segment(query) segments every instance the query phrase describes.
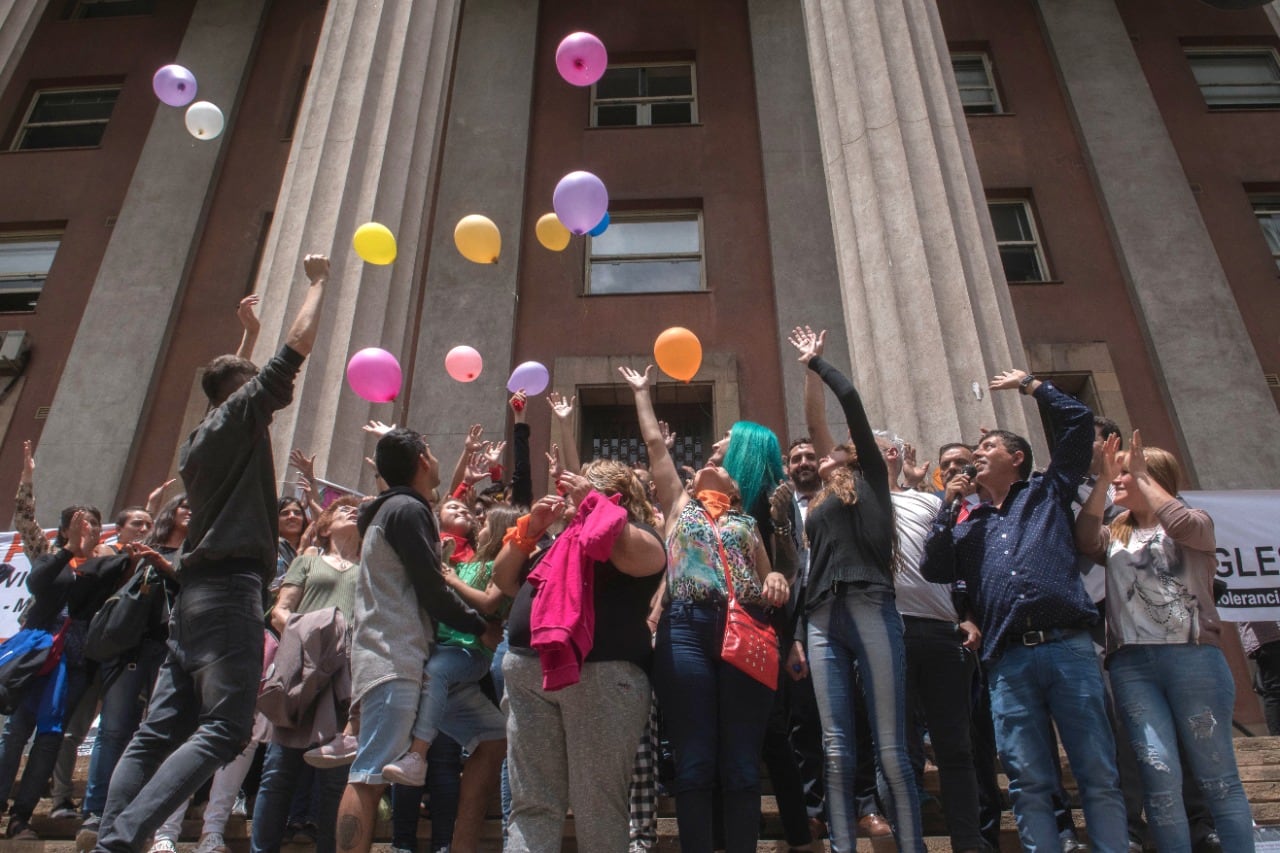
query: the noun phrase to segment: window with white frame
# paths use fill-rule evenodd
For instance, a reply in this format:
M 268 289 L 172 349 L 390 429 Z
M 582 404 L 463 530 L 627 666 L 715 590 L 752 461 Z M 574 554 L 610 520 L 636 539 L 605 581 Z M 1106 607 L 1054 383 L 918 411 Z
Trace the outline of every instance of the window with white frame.
M 121 89 L 119 85 L 86 88 L 43 89 L 36 91 L 29 102 L 26 115 L 11 144 L 11 150 L 94 147 L 100 144 L 108 122 Z
M 989 201 L 988 206 L 1006 278 L 1009 283 L 1045 281 L 1049 279 L 1047 266 L 1035 226 L 1033 211 L 1029 202 L 1022 200 Z
M 1253 199 L 1252 207 L 1271 255 L 1278 268 L 1280 268 L 1280 196 L 1273 197 Z
M 702 291 L 704 286 L 701 214 L 696 211 L 653 213 L 613 213 L 607 230 L 597 237 L 589 238 L 587 294 L 596 295 Z
M 0 312 L 28 312 L 33 311 L 60 244 L 61 232 L 50 231 L 15 234 L 0 234 Z
M 595 127 L 609 127 L 693 124 L 697 122 L 696 86 L 694 62 L 623 65 L 610 66 L 592 88 L 592 104 L 591 125 Z
M 952 53 L 951 61 L 965 114 L 1001 114 L 1003 110 L 995 83 L 989 54 L 983 52 Z
M 1248 49 L 1187 50 L 1188 61 L 1206 103 L 1210 109 L 1280 109 L 1280 61 L 1275 50 L 1268 48 L 1252 48 Z
M 72 0 L 68 7 L 66 17 L 73 19 L 87 19 L 150 14 L 153 10 L 155 0 Z

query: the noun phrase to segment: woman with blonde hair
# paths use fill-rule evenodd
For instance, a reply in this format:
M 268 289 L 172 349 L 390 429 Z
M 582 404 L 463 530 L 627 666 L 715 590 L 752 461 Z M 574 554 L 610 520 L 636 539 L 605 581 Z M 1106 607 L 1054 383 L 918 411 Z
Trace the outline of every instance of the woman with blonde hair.
M 1180 749 L 1209 807 L 1224 849 L 1242 853 L 1254 850 L 1251 812 L 1238 775 L 1232 738 L 1234 682 L 1220 647 L 1221 623 L 1211 588 L 1217 564 L 1213 521 L 1205 512 L 1187 506 L 1176 495 L 1181 470 L 1171 453 L 1156 447 L 1144 448 L 1139 431 L 1134 431 L 1129 453 L 1119 454 L 1119 435 L 1113 435 L 1104 442 L 1099 485 L 1091 493 L 1076 522 L 1076 542 L 1080 551 L 1106 567 L 1106 662 L 1117 707 L 1140 761 L 1147 819 L 1157 847 L 1163 853 L 1190 853 L 1192 846 L 1183 800 Z M 1127 510 L 1106 527 L 1102 521 L 1108 482 L 1114 486 L 1114 503 Z

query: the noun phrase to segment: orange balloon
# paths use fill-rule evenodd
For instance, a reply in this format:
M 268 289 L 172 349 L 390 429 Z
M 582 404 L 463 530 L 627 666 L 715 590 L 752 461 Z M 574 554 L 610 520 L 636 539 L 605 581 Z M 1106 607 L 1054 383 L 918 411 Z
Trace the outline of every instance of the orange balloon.
M 695 376 L 700 366 L 702 355 L 702 348 L 699 340 L 693 332 L 682 327 L 672 327 L 661 333 L 655 341 L 654 350 L 655 360 L 662 371 L 673 378 L 687 382 Z

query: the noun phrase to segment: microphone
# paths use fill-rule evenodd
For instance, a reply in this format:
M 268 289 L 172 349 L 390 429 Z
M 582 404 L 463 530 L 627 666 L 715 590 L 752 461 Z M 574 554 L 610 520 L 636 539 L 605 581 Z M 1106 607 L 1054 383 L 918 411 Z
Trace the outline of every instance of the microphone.
M 954 518 L 958 515 L 960 509 L 965 499 L 964 495 L 957 495 L 953 500 L 950 507 L 951 516 Z M 975 466 L 968 464 L 961 469 L 960 475 L 967 477 L 971 482 L 976 476 L 977 472 Z

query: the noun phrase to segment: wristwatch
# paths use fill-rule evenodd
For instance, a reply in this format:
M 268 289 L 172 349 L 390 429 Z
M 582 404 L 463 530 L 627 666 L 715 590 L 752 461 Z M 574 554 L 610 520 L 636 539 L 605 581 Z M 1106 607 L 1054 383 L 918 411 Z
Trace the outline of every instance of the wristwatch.
M 1034 374 L 1029 373 L 1021 379 L 1019 383 L 1019 391 L 1024 395 L 1028 393 L 1028 388 L 1032 382 L 1036 381 Z

